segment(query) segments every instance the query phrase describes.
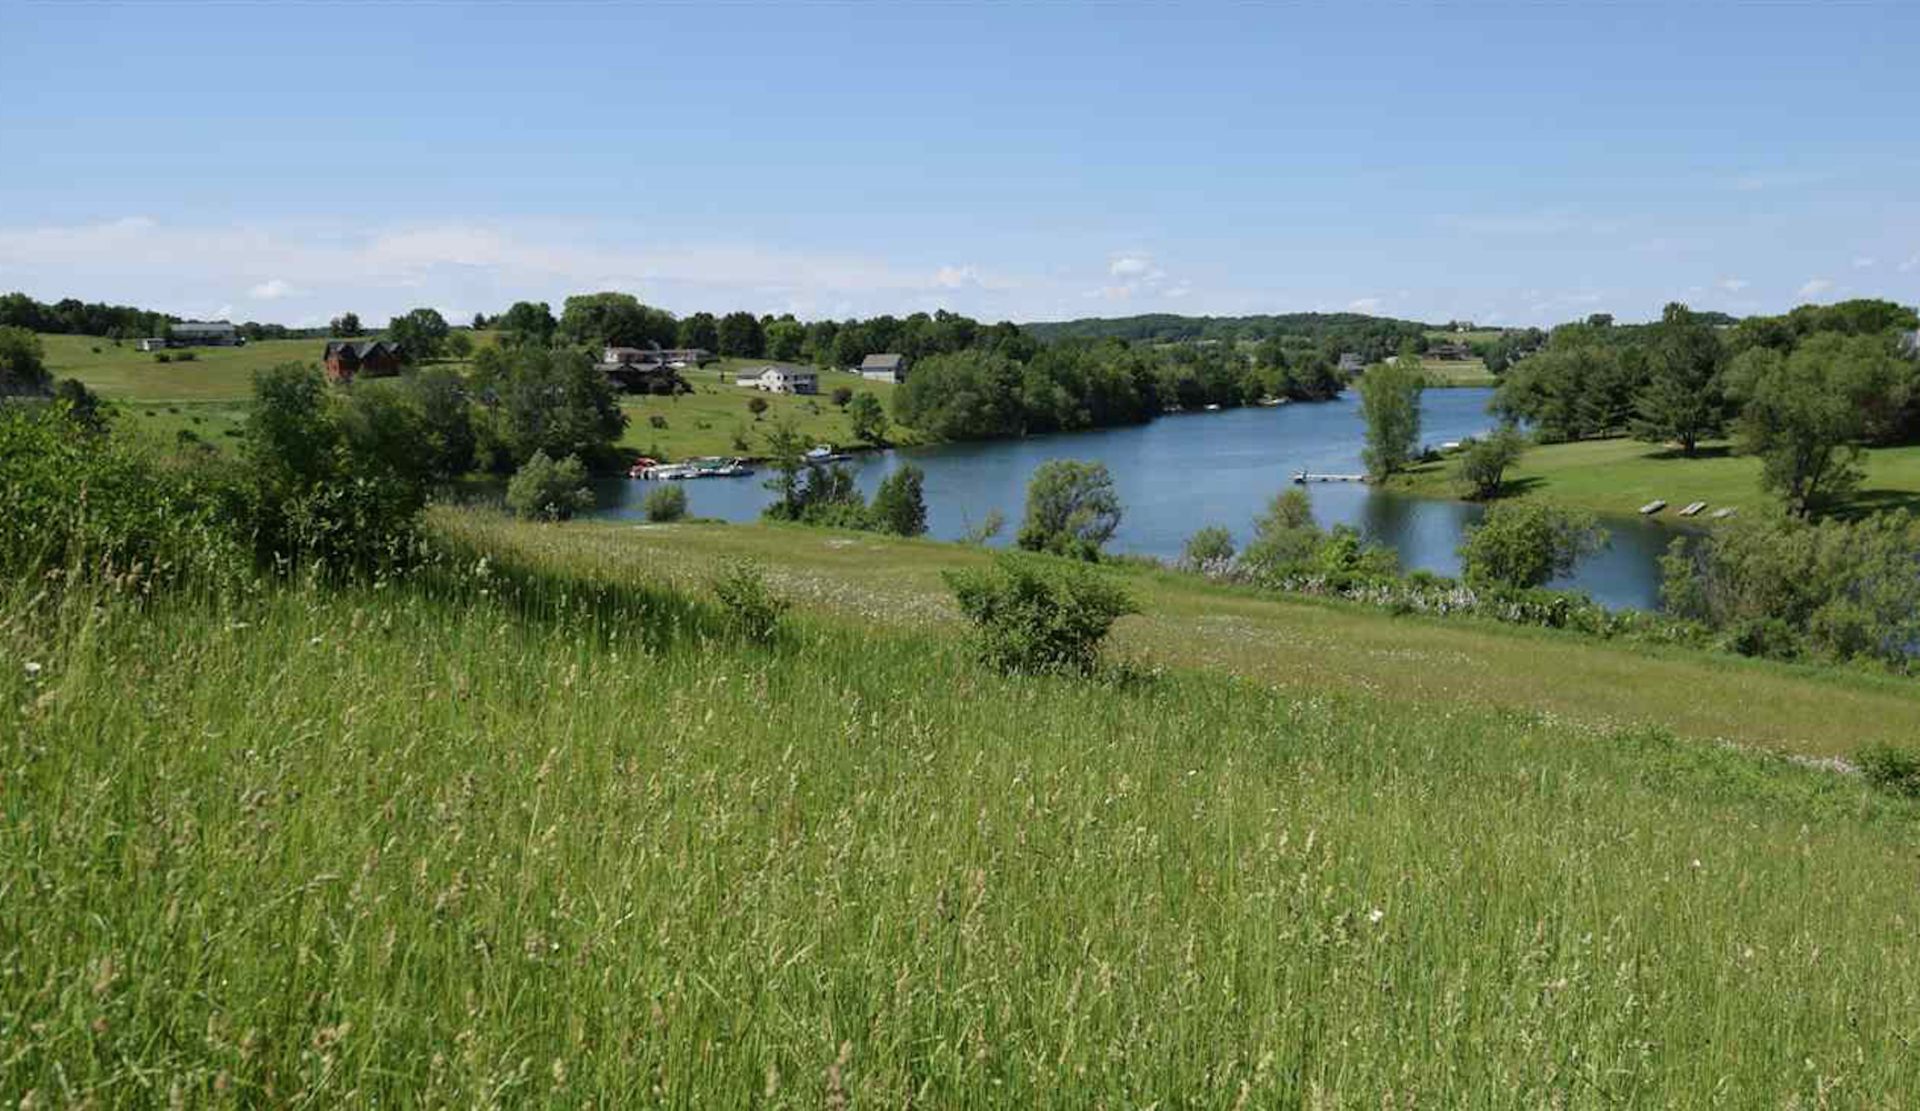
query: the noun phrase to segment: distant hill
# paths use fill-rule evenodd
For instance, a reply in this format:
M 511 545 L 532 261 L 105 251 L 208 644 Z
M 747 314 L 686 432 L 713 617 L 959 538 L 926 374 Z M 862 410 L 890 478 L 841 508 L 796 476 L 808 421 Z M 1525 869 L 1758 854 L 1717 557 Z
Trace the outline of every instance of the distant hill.
M 1096 339 L 1117 338 L 1133 341 L 1168 342 L 1214 339 L 1218 340 L 1263 339 L 1274 335 L 1297 336 L 1315 340 L 1330 336 L 1390 336 L 1412 338 L 1434 329 L 1434 324 L 1344 312 L 1267 314 L 1232 317 L 1194 316 L 1160 313 L 1114 318 L 1083 318 L 1069 321 L 1024 323 L 1019 327 L 1041 343 L 1072 338 Z

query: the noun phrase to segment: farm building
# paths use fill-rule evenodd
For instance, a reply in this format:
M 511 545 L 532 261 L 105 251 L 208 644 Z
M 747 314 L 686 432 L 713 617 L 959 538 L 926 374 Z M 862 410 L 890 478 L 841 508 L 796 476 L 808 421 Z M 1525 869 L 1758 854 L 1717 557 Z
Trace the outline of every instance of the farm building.
M 739 373 L 735 381 L 736 386 L 760 389 L 766 392 L 813 395 L 818 393 L 818 373 L 810 369 L 785 365 L 768 365 L 756 371 Z
M 903 381 L 906 375 L 906 361 L 904 355 L 888 353 L 867 355 L 858 370 L 864 379 L 896 383 Z
M 245 342 L 238 335 L 234 325 L 229 322 L 190 322 L 174 323 L 170 329 L 169 345 L 175 347 L 198 346 L 235 346 Z
M 404 360 L 397 346 L 385 340 L 363 341 L 343 341 L 328 341 L 323 356 L 323 363 L 327 378 L 334 383 L 346 383 L 358 377 L 384 377 L 399 374 Z

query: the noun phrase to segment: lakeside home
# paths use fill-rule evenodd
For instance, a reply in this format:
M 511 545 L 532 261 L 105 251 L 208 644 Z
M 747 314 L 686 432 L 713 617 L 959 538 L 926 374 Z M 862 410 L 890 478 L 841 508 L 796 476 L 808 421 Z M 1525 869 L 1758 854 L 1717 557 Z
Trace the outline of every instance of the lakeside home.
M 404 361 L 398 345 L 385 340 L 366 341 L 329 341 L 325 346 L 322 362 L 327 378 L 337 384 L 349 382 L 359 377 L 386 377 L 398 375 Z
M 795 366 L 774 364 L 765 366 L 756 371 L 744 371 L 737 375 L 735 381 L 736 386 L 755 389 L 778 394 L 812 395 L 818 393 L 818 373 L 811 369 Z
M 905 356 L 894 353 L 884 353 L 867 355 L 858 370 L 862 377 L 868 380 L 887 382 L 897 384 L 903 381 L 906 375 L 907 365 Z

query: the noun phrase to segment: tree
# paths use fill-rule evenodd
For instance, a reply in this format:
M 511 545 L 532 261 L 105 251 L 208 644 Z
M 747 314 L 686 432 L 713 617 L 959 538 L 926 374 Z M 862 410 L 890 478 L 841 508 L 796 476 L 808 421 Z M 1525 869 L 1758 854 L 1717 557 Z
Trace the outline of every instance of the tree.
M 586 486 L 586 468 L 577 456 L 571 455 L 556 463 L 543 451 L 536 451 L 516 472 L 508 484 L 506 499 L 508 507 L 521 517 L 551 521 L 569 519 L 577 513 L 591 509 L 594 503 L 592 491 Z
M 1698 320 L 1684 304 L 1672 303 L 1665 307 L 1661 323 L 1653 326 L 1647 352 L 1649 380 L 1637 399 L 1634 437 L 1653 443 L 1678 442 L 1684 456 L 1693 457 L 1701 440 L 1721 434 L 1725 429 L 1726 409 L 1721 376 L 1726 352 L 1714 328 Z
M 329 335 L 335 338 L 352 338 L 362 336 L 363 328 L 359 317 L 354 312 L 347 312 L 330 320 L 329 329 Z
M 926 358 L 915 365 L 912 373 L 893 395 L 894 417 L 902 424 L 946 440 L 986 439 L 1020 434 L 1026 430 L 1026 414 L 1023 404 L 1023 367 L 1004 356 L 975 349 Z
M 906 464 L 883 480 L 875 494 L 869 513 L 874 529 L 903 536 L 919 536 L 927 531 L 927 511 L 924 499 L 924 472 L 916 465 Z
M 713 352 L 719 349 L 719 337 L 716 319 L 711 312 L 696 312 L 681 320 L 677 332 L 678 347 Z
M 662 523 L 681 520 L 687 513 L 688 497 L 683 485 L 673 482 L 657 484 L 643 499 L 643 509 L 649 521 Z
M 738 311 L 726 315 L 718 322 L 717 331 L 718 353 L 724 356 L 743 358 L 759 358 L 764 354 L 765 338 L 760 320 L 750 312 Z
M 1457 471 L 1457 480 L 1467 497 L 1474 500 L 1484 500 L 1496 497 L 1502 492 L 1505 472 L 1519 459 L 1524 442 L 1514 429 L 1503 427 L 1485 438 L 1469 441 L 1461 454 Z
M 1092 560 L 1098 559 L 1102 547 L 1115 534 L 1122 517 L 1122 509 L 1114 489 L 1112 477 L 1105 464 L 1068 460 L 1051 460 L 1037 468 L 1029 485 L 1025 516 L 1016 541 L 1021 548 Z
M 1204 573 L 1225 567 L 1230 564 L 1235 554 L 1235 548 L 1231 533 L 1225 526 L 1205 526 L 1189 537 L 1183 549 L 1181 565 L 1187 569 Z
M 766 324 L 764 330 L 765 354 L 767 358 L 783 361 L 792 361 L 800 359 L 806 336 L 805 326 L 790 318 L 782 318 Z
M 521 349 L 508 354 L 506 379 L 500 392 L 500 407 L 512 460 L 523 462 L 542 451 L 552 460 L 574 456 L 591 465 L 601 465 L 614 460 L 614 446 L 626 427 L 627 418 L 618 405 L 612 386 L 587 355 L 573 350 Z
M 385 337 L 399 345 L 408 362 L 426 362 L 440 357 L 451 327 L 436 309 L 428 308 L 417 308 L 404 315 L 391 319 Z
M 1825 503 L 1854 489 L 1863 473 L 1857 464 L 1862 450 L 1853 442 L 1863 434 L 1867 404 L 1877 383 L 1872 362 L 1876 353 L 1874 339 L 1829 333 L 1810 338 L 1788 355 L 1767 347 L 1752 348 L 1737 358 L 1729 372 L 1730 394 L 1742 403 L 1736 429 L 1741 450 L 1762 459 L 1762 486 L 1781 497 L 1789 514 L 1807 517 Z
M 98 396 L 82 382 L 73 378 L 63 378 L 58 381 L 53 392 L 55 401 L 63 405 L 68 419 L 81 429 L 93 435 L 104 435 L 108 430 L 107 415 Z
M 854 397 L 854 390 L 848 386 L 837 386 L 831 391 L 830 400 L 837 407 L 844 409 Z
M 564 342 L 593 347 L 616 346 L 630 347 L 671 346 L 677 337 L 677 325 L 671 313 L 641 303 L 631 293 L 602 292 L 567 297 L 556 332 Z
M 774 473 L 763 485 L 778 496 L 774 505 L 768 507 L 767 514 L 777 519 L 798 520 L 804 507 L 801 491 L 801 474 L 806 468 L 805 452 L 808 444 L 791 420 L 780 418 L 774 421 L 765 436 L 765 456 Z
M 443 353 L 449 358 L 457 361 L 466 359 L 473 353 L 474 345 L 471 332 L 466 331 L 453 332 L 446 338 L 443 348 Z
M 769 403 L 765 397 L 755 396 L 748 399 L 747 408 L 754 416 L 756 420 L 760 419 L 769 407 Z
M 1304 488 L 1296 486 L 1277 494 L 1269 503 L 1267 510 L 1255 520 L 1254 537 L 1242 555 L 1242 562 L 1264 575 L 1273 575 L 1305 564 L 1326 538 L 1312 516 L 1310 500 Z
M 1405 468 L 1412 458 L 1419 441 L 1421 423 L 1420 404 L 1423 377 L 1416 360 L 1403 357 L 1394 363 L 1373 366 L 1364 373 L 1359 384 L 1362 411 L 1366 424 L 1366 444 L 1363 456 L 1370 473 L 1382 480 Z
M 889 422 L 885 410 L 875 395 L 869 392 L 862 392 L 854 397 L 845 408 L 850 420 L 854 437 L 858 441 L 876 446 L 885 444 Z
M 1499 503 L 1490 509 L 1479 525 L 1470 528 L 1459 551 L 1466 581 L 1477 589 L 1502 588 L 1535 588 L 1570 572 L 1582 558 L 1605 546 L 1609 538 L 1592 513 L 1533 501 Z
M 511 346 L 546 346 L 550 344 L 558 328 L 558 323 L 546 302 L 519 301 L 493 321 L 493 327 L 502 332 L 502 342 Z
M 451 480 L 472 470 L 476 461 L 477 438 L 464 382 L 456 371 L 442 367 L 424 369 L 404 380 L 420 418 L 422 437 L 418 447 L 426 459 L 431 476 L 441 481 Z
M 38 336 L 24 327 L 0 326 L 0 396 L 46 394 L 51 384 L 51 375 L 45 367 L 43 346 Z

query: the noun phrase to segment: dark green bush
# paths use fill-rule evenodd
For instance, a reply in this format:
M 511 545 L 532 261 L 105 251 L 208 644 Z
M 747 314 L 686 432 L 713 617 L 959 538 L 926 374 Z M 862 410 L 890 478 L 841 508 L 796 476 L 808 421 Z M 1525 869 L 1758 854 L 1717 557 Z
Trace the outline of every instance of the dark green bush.
M 577 513 L 592 508 L 594 501 L 591 490 L 586 486 L 586 469 L 577 456 L 570 455 L 556 463 L 542 451 L 536 450 L 532 457 L 515 473 L 508 485 L 506 499 L 508 507 L 521 517 L 552 521 L 568 519 Z
M 1086 674 L 1096 664 L 1099 645 L 1119 617 L 1139 611 L 1125 590 L 1089 567 L 1002 553 L 989 568 L 944 573 L 962 612 L 976 627 L 980 657 L 988 665 L 1005 672 Z
M 772 640 L 790 603 L 772 590 L 758 565 L 744 560 L 731 560 L 709 581 L 713 593 L 726 612 L 729 626 L 746 639 L 764 643 Z
M 687 513 L 688 499 L 684 488 L 676 483 L 663 483 L 649 491 L 643 500 L 643 509 L 648 520 L 656 522 L 669 522 L 681 520 Z
M 1896 796 L 1920 800 L 1920 751 L 1885 743 L 1875 743 L 1863 747 L 1856 753 L 1855 762 L 1867 783 L 1877 789 Z

